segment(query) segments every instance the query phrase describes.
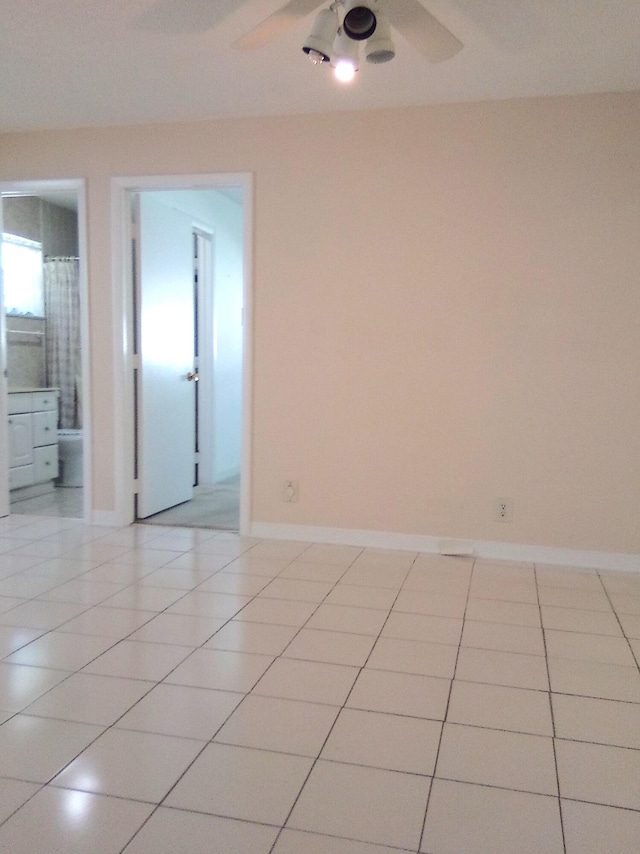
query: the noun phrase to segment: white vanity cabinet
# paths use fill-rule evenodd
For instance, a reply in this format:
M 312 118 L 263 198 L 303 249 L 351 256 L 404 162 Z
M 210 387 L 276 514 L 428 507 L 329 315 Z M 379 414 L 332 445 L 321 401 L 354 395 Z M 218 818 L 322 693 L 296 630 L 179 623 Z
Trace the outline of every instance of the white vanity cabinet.
M 58 414 L 58 389 L 39 389 L 31 390 L 10 391 L 8 395 L 9 449 L 9 472 L 10 490 L 43 484 L 53 487 L 52 481 L 58 476 L 58 440 L 57 436 Z

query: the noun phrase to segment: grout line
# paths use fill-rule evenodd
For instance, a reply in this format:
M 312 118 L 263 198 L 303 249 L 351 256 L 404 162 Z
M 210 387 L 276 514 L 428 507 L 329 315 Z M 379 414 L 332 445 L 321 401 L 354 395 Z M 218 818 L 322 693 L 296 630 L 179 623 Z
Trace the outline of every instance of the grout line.
M 552 726 L 552 736 L 551 741 L 553 753 L 557 789 L 558 791 L 557 802 L 562 838 L 563 849 L 566 854 L 566 840 L 563 815 L 557 753 L 556 748 L 556 728 L 554 711 L 552 699 L 551 680 L 547 647 L 546 631 L 542 619 L 542 607 L 540 601 L 536 566 L 534 564 L 534 575 L 536 583 L 536 590 L 538 598 L 538 604 L 540 611 L 540 617 L 545 656 L 545 663 L 549 688 L 548 697 L 548 701 L 550 709 Z
M 616 609 L 613 604 L 609 591 L 608 591 L 600 573 L 598 571 L 598 577 L 608 601 L 622 633 L 623 638 L 626 640 L 627 644 L 637 668 L 640 672 L 640 657 L 635 652 L 629 638 L 625 632 L 624 627 Z
M 476 559 L 474 559 L 471 566 L 468 582 L 459 640 L 457 648 L 453 671 L 451 678 L 442 724 L 440 737 L 434 760 L 434 768 L 427 798 L 418 848 L 419 852 L 422 849 L 429 807 L 438 765 L 442 743 L 450 705 L 454 682 L 458 664 L 464 631 L 467 611 L 469 602 L 474 570 L 476 563 Z

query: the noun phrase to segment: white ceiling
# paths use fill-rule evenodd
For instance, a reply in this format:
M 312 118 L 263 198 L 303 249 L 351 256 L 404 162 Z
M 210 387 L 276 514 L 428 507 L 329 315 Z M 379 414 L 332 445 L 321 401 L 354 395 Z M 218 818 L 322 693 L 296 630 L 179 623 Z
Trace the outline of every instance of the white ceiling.
M 315 12 L 275 42 L 257 51 L 237 51 L 231 44 L 283 4 L 281 0 L 25 0 L 0 0 L 0 131 L 206 119 L 218 117 L 306 113 L 560 94 L 640 90 L 640 0 L 421 0 L 424 6 L 465 44 L 456 57 L 435 66 L 428 63 L 396 32 L 396 59 L 384 65 L 363 64 L 353 84 L 337 84 L 327 67 L 312 67 L 300 49 L 315 17 Z

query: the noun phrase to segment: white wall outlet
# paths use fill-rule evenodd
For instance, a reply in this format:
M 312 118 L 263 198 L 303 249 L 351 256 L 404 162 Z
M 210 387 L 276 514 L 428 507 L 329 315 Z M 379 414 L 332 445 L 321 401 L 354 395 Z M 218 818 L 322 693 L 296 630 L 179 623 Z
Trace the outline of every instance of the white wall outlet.
M 511 500 L 506 498 L 498 498 L 495 502 L 495 517 L 497 521 L 504 522 L 511 522 L 513 519 L 513 504 Z
M 299 490 L 297 481 L 288 480 L 283 483 L 283 501 L 290 503 L 296 503 L 299 499 Z

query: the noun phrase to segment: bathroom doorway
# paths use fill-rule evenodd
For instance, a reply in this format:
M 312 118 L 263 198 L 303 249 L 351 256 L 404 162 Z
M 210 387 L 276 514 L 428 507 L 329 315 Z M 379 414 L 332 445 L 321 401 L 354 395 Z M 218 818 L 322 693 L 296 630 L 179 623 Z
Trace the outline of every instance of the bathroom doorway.
M 85 519 L 88 494 L 87 457 L 83 450 L 88 446 L 86 288 L 83 181 L 1 184 L 0 248 L 4 283 L 2 344 L 5 379 L 2 390 L 4 406 L 2 424 L 7 452 L 8 511 L 15 515 Z
M 133 329 L 134 467 L 135 476 L 134 519 L 150 524 L 240 530 L 243 448 L 243 391 L 245 367 L 243 315 L 246 277 L 245 206 L 243 186 L 207 187 L 196 189 L 146 189 L 128 193 L 132 215 L 132 315 Z

